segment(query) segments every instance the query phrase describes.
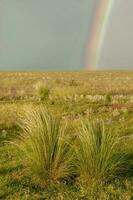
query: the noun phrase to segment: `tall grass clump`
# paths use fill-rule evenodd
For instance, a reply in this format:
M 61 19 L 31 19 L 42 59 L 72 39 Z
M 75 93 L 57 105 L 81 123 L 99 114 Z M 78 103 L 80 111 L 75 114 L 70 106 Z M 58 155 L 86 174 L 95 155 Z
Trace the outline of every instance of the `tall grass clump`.
M 111 95 L 108 93 L 106 96 L 106 103 L 111 103 L 112 99 Z
M 77 169 L 80 176 L 80 180 L 84 182 L 103 181 L 108 181 L 120 176 L 120 173 L 124 173 L 125 172 L 123 171 L 127 169 L 129 165 L 127 157 L 127 152 L 125 148 L 125 143 L 129 138 L 125 136 L 125 137 L 120 136 L 112 130 L 110 129 L 105 128 L 105 123 L 101 120 L 95 120 L 92 122 L 82 122 L 82 125 L 79 132 L 77 136 L 77 148 L 75 148 L 77 160 Z
M 35 86 L 35 90 L 36 94 L 40 101 L 43 101 L 48 99 L 50 94 L 50 88 L 47 84 L 42 82 L 38 82 Z
M 21 121 L 21 126 L 23 133 L 21 134 L 19 143 L 17 143 L 19 148 L 22 152 L 22 160 L 30 170 L 32 174 L 36 177 L 44 184 L 51 182 L 58 182 L 61 180 L 66 179 L 73 174 L 73 152 L 71 146 L 71 140 L 70 136 L 67 131 L 67 128 L 61 125 L 61 121 L 59 119 L 55 119 L 44 107 L 40 106 L 40 107 L 28 110 L 22 118 Z

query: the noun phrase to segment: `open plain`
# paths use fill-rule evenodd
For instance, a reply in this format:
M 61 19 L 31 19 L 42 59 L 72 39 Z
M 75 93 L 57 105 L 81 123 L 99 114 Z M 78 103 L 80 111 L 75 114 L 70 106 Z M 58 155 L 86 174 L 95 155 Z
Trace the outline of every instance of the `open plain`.
M 0 71 L 0 76 L 0 199 L 5 200 L 39 200 L 44 199 L 61 200 L 133 200 L 133 105 L 133 71 L 96 71 L 92 72 L 80 71 L 41 71 L 36 72 L 32 71 L 4 72 Z M 43 144 L 39 142 L 36 146 L 37 150 L 33 149 L 32 143 L 27 143 L 31 141 L 41 141 L 34 136 L 41 133 L 48 132 L 47 134 L 57 133 L 56 138 L 58 142 L 52 146 L 48 139 L 49 149 L 53 148 L 51 155 L 53 156 L 46 167 L 46 158 L 39 149 L 43 149 L 47 142 L 43 139 Z M 74 142 L 68 147 L 65 143 L 59 145 L 60 140 L 59 137 L 66 137 L 66 135 L 70 135 L 64 140 L 68 139 L 69 143 Z M 60 118 L 61 127 L 67 126 L 66 130 L 59 127 L 59 132 L 57 131 L 58 126 L 53 119 Z M 35 134 L 24 143 L 23 135 L 29 134 L 30 132 Z M 21 146 L 27 151 L 20 150 L 21 143 L 25 144 L 30 146 Z M 47 111 L 54 117 L 49 119 Z M 68 154 L 73 156 L 70 161 Z M 42 110 L 47 114 L 43 116 Z M 24 126 L 20 126 L 21 122 L 23 122 Z M 23 158 L 19 158 L 21 153 Z M 61 130 L 64 134 L 60 135 Z M 86 123 L 90 124 L 88 128 Z

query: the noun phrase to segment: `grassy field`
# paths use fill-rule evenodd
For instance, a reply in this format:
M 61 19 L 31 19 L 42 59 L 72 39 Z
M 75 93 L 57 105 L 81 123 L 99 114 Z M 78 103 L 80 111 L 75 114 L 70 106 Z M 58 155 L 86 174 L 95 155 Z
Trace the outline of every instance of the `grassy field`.
M 64 71 L 43 72 L 0 72 L 0 199 L 5 200 L 39 200 L 43 199 L 60 200 L 133 200 L 133 71 L 95 71 L 97 72 Z

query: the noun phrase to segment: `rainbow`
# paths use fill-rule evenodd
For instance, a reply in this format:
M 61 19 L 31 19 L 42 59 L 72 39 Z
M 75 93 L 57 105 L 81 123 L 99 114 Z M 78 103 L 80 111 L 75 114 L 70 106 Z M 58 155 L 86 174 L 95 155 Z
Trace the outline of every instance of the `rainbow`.
M 91 35 L 87 43 L 87 47 L 85 55 L 85 69 L 94 70 L 96 70 L 98 67 L 98 65 L 100 57 L 101 51 L 105 36 L 107 28 L 108 22 L 113 5 L 114 1 L 115 0 L 100 0 L 99 5 L 97 9 L 96 14 L 94 21 L 94 24 L 92 28 Z

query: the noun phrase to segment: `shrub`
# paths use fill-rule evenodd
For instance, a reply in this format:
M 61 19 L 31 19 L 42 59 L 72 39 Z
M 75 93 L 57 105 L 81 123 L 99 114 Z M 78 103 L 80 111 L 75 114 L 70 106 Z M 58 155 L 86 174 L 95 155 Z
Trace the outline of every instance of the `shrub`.
M 71 79 L 69 83 L 69 86 L 78 86 L 78 83 L 75 81 L 77 80 Z
M 80 179 L 84 182 L 88 182 L 101 180 L 106 181 L 110 180 L 118 176 L 118 173 L 123 172 L 128 166 L 127 153 L 124 144 L 127 137 L 126 136 L 121 137 L 116 134 L 113 130 L 105 128 L 105 126 L 103 122 L 99 120 L 95 120 L 91 123 L 82 122 L 82 126 L 78 135 L 77 136 L 77 142 L 78 148 L 75 148 L 77 160 L 77 164 L 76 164 L 78 172 L 80 175 Z
M 109 103 L 112 101 L 111 95 L 109 94 L 107 94 L 106 97 L 106 102 Z
M 73 152 L 71 146 L 71 139 L 67 132 L 67 128 L 63 127 L 60 120 L 55 118 L 43 107 L 33 109 L 29 110 L 25 113 L 25 116 L 21 120 L 21 127 L 23 131 L 20 137 L 20 143 L 17 143 L 17 145 L 22 152 L 22 157 L 23 161 L 33 174 L 44 184 L 50 182 L 58 182 L 59 180 L 67 178 L 73 174 Z
M 49 98 L 50 90 L 49 86 L 45 83 L 39 82 L 35 85 L 35 87 L 36 93 L 39 98 L 39 100 L 43 101 Z

